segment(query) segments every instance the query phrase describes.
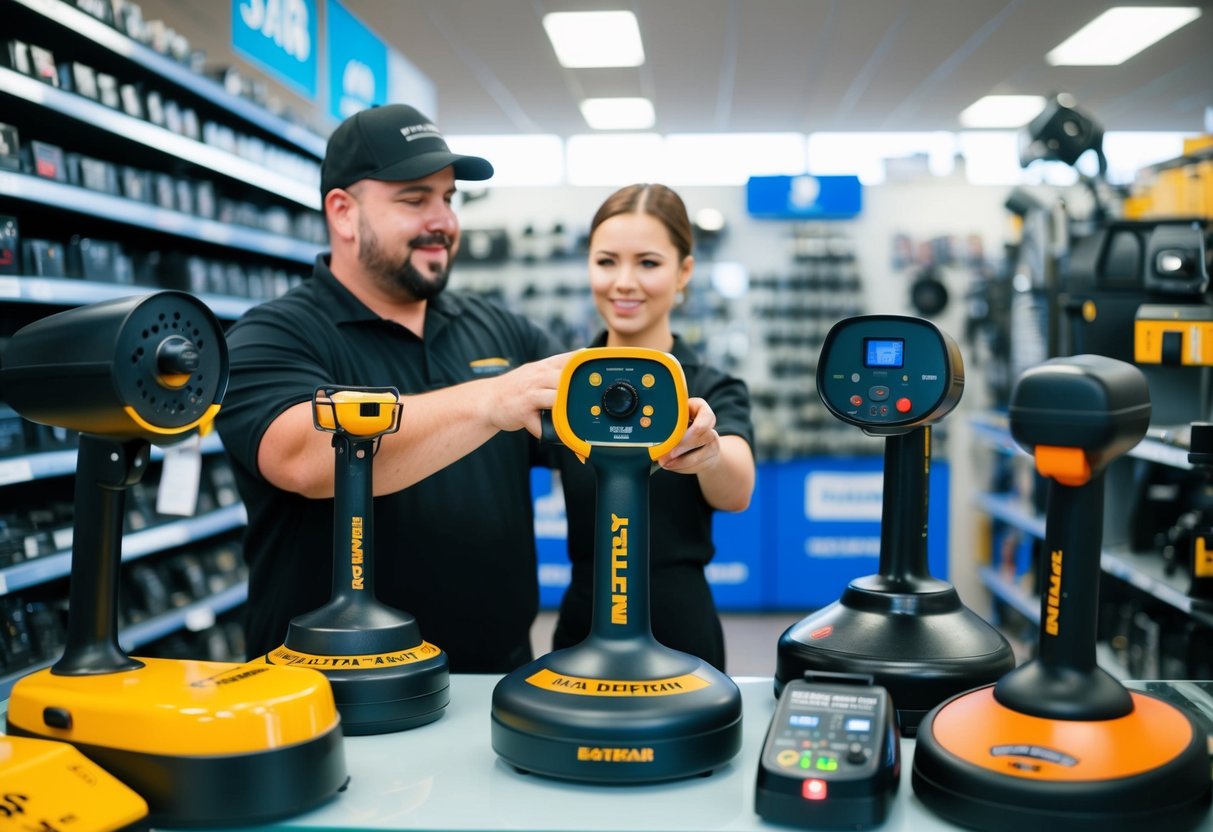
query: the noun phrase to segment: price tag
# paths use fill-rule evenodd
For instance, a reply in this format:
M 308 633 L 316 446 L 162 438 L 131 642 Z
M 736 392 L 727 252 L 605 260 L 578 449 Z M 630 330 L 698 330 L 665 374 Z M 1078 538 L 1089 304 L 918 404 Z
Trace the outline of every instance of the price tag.
M 156 510 L 158 514 L 168 515 L 191 516 L 195 514 L 201 474 L 201 457 L 200 438 L 196 435 L 189 439 L 165 449 L 161 477 L 158 489 Z

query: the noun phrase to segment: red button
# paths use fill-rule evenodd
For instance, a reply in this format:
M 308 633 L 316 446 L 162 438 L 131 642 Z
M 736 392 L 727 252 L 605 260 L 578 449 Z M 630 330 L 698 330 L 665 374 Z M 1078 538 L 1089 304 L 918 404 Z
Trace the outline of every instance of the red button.
M 826 799 L 828 790 L 826 781 L 819 779 L 810 779 L 802 782 L 802 797 L 807 800 L 812 800 L 817 801 Z
M 912 406 L 910 399 L 903 397 L 897 400 L 895 404 L 897 410 L 901 413 L 909 412 Z
M 851 404 L 855 406 L 859 406 L 863 404 L 863 399 L 860 395 L 856 394 L 856 395 L 851 396 L 850 400 Z

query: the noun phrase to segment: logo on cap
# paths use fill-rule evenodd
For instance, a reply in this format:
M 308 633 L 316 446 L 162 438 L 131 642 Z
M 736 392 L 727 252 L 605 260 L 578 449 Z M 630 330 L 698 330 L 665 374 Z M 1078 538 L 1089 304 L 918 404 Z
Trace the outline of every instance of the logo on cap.
M 441 135 L 438 130 L 437 126 L 432 123 L 427 122 L 419 124 L 410 125 L 400 128 L 401 133 L 407 141 L 413 141 L 419 139 L 432 137 L 441 139 Z

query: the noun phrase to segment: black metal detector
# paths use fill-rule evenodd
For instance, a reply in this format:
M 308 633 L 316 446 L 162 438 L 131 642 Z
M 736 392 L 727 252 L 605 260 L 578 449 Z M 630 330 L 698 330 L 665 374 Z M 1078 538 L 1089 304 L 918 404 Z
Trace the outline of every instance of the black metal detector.
M 1015 666 L 1009 643 L 991 625 L 964 606 L 951 583 L 932 577 L 928 572 L 927 535 L 931 425 L 945 417 L 960 400 L 964 382 L 963 362 L 956 343 L 929 321 L 906 316 L 874 315 L 849 318 L 837 323 L 825 337 L 817 369 L 817 391 L 829 410 L 838 418 L 885 440 L 879 573 L 851 580 L 840 600 L 812 614 L 785 631 L 778 643 L 775 692 L 808 670 L 866 674 L 891 694 L 902 734 L 912 736 L 923 714 L 948 696 L 1000 677 Z
M 593 613 L 590 634 L 581 644 L 548 654 L 509 674 L 495 687 L 492 702 L 492 746 L 499 756 L 519 770 L 558 778 L 593 782 L 630 783 L 669 780 L 709 772 L 729 761 L 741 747 L 741 694 L 731 679 L 697 657 L 662 646 L 651 635 L 649 595 L 649 481 L 654 461 L 677 445 L 686 430 L 688 413 L 686 385 L 681 366 L 669 354 L 641 348 L 594 348 L 576 353 L 565 366 L 552 416 L 559 439 L 595 470 L 597 483 Z
M 129 657 L 118 643 L 117 610 L 125 494 L 144 474 L 151 444 L 172 445 L 209 426 L 227 388 L 228 358 L 222 327 L 207 306 L 186 292 L 165 291 L 73 309 L 49 316 L 18 330 L 7 344 L 0 369 L 0 394 L 17 412 L 34 422 L 80 430 L 67 637 L 64 654 L 53 666 L 18 679 L 11 692 L 7 718 L 8 734 L 67 741 L 145 798 L 153 826 L 251 824 L 301 812 L 332 798 L 347 782 L 339 718 L 328 682 L 316 671 L 260 665 Z
M 316 429 L 332 433 L 336 459 L 334 479 L 334 544 L 331 600 L 323 606 L 291 620 L 284 644 L 265 656 L 269 664 L 307 667 L 322 671 L 331 683 L 345 735 L 377 734 L 413 728 L 439 719 L 449 701 L 449 663 L 445 653 L 422 639 L 417 621 L 411 614 L 387 606 L 376 598 L 373 508 L 373 459 L 380 437 L 398 431 L 401 406 L 396 388 L 318 387 L 313 396 L 313 418 Z
M 980 830 L 1137 830 L 1145 826 L 1185 831 L 1201 823 L 1210 801 L 1210 766 L 1205 732 L 1182 710 L 1150 694 L 1127 690 L 1095 662 L 1105 468 L 1144 437 L 1152 410 L 1143 372 L 1126 362 L 1091 354 L 1049 360 L 1023 373 L 1011 394 L 1010 427 L 1013 438 L 1034 456 L 1037 471 L 1049 479 L 1038 655 L 997 682 L 956 696 L 932 709 L 920 726 L 913 764 L 913 788 L 924 803 L 948 820 Z

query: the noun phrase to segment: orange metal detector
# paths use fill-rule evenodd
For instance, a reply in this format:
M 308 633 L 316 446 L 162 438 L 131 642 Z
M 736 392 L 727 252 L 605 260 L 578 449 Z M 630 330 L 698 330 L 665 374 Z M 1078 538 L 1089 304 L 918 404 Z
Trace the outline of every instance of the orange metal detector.
M 1088 830 L 1191 829 L 1202 820 L 1210 801 L 1210 765 L 1205 734 L 1185 711 L 1151 695 L 1128 690 L 1096 665 L 1095 652 L 1105 467 L 1144 437 L 1151 411 L 1146 379 L 1136 367 L 1105 356 L 1084 355 L 1049 360 L 1023 373 L 1012 392 L 1010 426 L 1013 438 L 1034 456 L 1038 472 L 1050 480 L 1042 581 L 1040 643 L 1037 657 L 1002 677 L 997 683 L 954 696 L 931 711 L 920 725 L 913 764 L 913 788 L 923 802 L 949 821 L 980 830 Z
M 209 426 L 226 391 L 228 362 L 223 330 L 207 306 L 185 292 L 166 291 L 77 308 L 43 318 L 15 333 L 4 350 L 0 381 L 3 398 L 27 420 L 80 431 L 67 640 L 63 656 L 52 667 L 21 678 L 11 691 L 6 724 L 9 735 L 68 741 L 147 800 L 150 825 L 250 824 L 297 813 L 331 799 L 347 781 L 339 718 L 327 680 L 317 671 L 261 665 L 128 657 L 118 643 L 117 612 L 125 491 L 140 480 L 149 460 L 150 444 L 171 445 Z
M 396 388 L 355 388 L 321 387 L 313 395 L 313 418 L 316 429 L 332 433 L 336 460 L 334 487 L 334 537 L 332 595 L 328 604 L 291 620 L 284 644 L 265 656 L 269 664 L 310 667 L 324 673 L 331 683 L 346 735 L 362 735 L 404 730 L 438 720 L 449 701 L 449 661 L 443 650 L 423 640 L 415 617 L 381 603 L 375 595 L 373 500 L 373 459 L 379 438 L 399 430 L 401 406 Z

